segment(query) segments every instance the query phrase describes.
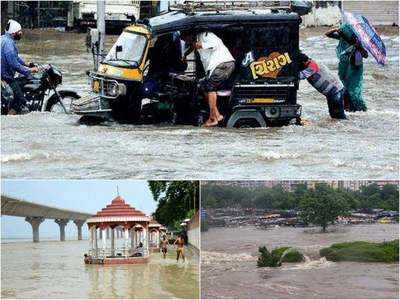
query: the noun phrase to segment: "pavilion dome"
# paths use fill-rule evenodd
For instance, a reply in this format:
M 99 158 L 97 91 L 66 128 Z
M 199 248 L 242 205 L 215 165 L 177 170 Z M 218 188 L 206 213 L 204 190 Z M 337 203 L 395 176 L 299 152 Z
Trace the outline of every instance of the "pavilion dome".
M 107 206 L 87 220 L 87 223 L 96 223 L 119 222 L 149 222 L 151 219 L 147 216 L 142 211 L 138 210 L 126 203 L 122 197 L 118 196 L 112 200 L 111 204 L 108 204 Z
M 149 228 L 159 228 L 163 226 L 157 222 L 157 221 L 152 218 L 151 219 L 149 224 Z

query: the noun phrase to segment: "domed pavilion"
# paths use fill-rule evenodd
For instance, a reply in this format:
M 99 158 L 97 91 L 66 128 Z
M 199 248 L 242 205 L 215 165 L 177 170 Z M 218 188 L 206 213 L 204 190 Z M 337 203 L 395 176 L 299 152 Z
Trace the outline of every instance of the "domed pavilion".
M 89 254 L 85 254 L 85 263 L 90 264 L 121 264 L 144 263 L 148 261 L 149 257 L 149 224 L 151 219 L 142 212 L 127 204 L 122 197 L 117 196 L 111 203 L 86 221 L 89 228 L 90 236 L 90 247 Z M 121 227 L 123 230 L 123 235 L 122 244 L 117 245 L 117 241 L 115 231 Z M 107 231 L 109 230 L 111 234 L 108 244 L 107 237 Z
M 162 235 L 161 229 L 163 226 L 153 219 L 152 218 L 149 224 L 149 234 L 150 234 L 149 238 L 150 246 L 150 250 L 154 252 L 159 252 L 160 248 L 161 235 Z

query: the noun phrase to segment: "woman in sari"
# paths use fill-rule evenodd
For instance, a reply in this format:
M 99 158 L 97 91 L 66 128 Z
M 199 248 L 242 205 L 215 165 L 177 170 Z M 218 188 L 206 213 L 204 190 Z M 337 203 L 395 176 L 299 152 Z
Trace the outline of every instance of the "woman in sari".
M 326 36 L 330 38 L 338 39 L 339 43 L 336 49 L 337 56 L 339 60 L 338 74 L 348 93 L 348 97 L 345 97 L 345 106 L 346 110 L 353 111 L 366 111 L 367 107 L 364 101 L 362 93 L 363 91 L 363 58 L 368 58 L 368 53 L 363 47 L 349 24 L 344 23 L 338 28 L 333 29 L 327 32 Z

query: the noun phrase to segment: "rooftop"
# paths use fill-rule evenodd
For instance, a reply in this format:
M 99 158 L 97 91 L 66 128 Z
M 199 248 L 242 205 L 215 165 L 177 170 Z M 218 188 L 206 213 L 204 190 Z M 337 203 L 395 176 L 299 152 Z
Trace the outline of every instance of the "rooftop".
M 145 215 L 142 211 L 138 210 L 126 203 L 124 199 L 120 196 L 115 197 L 111 203 L 104 208 L 86 221 L 89 223 L 113 222 L 130 221 L 142 221 L 149 222 L 150 218 Z

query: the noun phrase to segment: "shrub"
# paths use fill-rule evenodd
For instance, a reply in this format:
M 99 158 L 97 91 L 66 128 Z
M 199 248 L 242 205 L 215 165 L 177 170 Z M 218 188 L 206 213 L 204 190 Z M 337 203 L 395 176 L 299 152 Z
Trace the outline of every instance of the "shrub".
M 304 261 L 304 257 L 302 253 L 300 253 L 297 249 L 293 248 L 289 248 L 284 252 L 283 252 L 280 258 L 281 262 L 290 262 L 288 263 L 300 262 Z
M 368 242 L 362 241 L 342 243 L 334 244 L 329 247 L 320 250 L 320 255 L 328 260 L 333 261 L 345 261 L 368 262 L 394 262 L 399 261 L 399 239 L 393 241 L 378 243 Z
M 293 248 L 289 247 L 283 247 L 277 248 L 269 252 L 265 246 L 259 248 L 260 254 L 257 263 L 257 267 L 279 267 L 282 262 L 300 262 L 304 260 L 304 256 L 297 250 Z
M 280 261 L 280 257 L 275 256 L 271 254 L 265 246 L 261 247 L 259 247 L 259 253 L 260 251 L 259 257 L 257 261 L 257 267 L 277 267 L 281 265 Z
M 271 251 L 271 254 L 276 256 L 280 258 L 281 258 L 283 253 L 291 247 L 281 247 L 279 248 L 275 248 L 275 249 Z

